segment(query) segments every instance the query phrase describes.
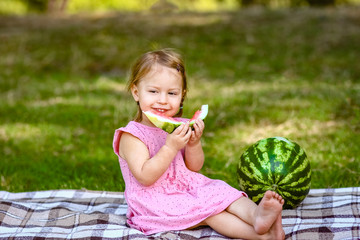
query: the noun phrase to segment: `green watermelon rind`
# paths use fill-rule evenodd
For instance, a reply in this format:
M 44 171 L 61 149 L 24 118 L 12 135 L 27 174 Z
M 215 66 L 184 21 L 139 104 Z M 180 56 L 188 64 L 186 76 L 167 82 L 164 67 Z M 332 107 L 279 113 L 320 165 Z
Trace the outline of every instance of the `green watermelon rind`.
M 311 178 L 311 170 L 310 163 L 303 149 L 297 144 L 285 138 L 277 137 L 262 139 L 251 146 L 243 153 L 240 159 L 238 167 L 239 185 L 241 190 L 245 191 L 252 200 L 258 203 L 262 198 L 264 194 L 267 190 L 272 190 L 280 194 L 285 199 L 284 209 L 291 209 L 297 207 L 305 198 L 310 190 Z M 275 162 L 273 159 L 274 155 L 268 153 L 266 149 L 271 148 L 270 144 L 274 144 L 274 152 L 277 158 Z M 291 157 L 294 161 L 285 161 Z M 259 161 L 254 161 L 255 158 Z
M 175 119 L 173 120 L 168 119 L 157 115 L 149 111 L 143 111 L 143 112 L 152 123 L 157 127 L 169 133 L 171 133 L 178 127 L 183 124 L 185 124 L 185 122 L 176 121 Z M 201 120 L 205 119 L 208 113 L 208 105 L 202 105 L 201 109 L 201 113 L 199 117 L 197 118 L 203 119 Z M 189 126 L 192 127 L 195 122 L 195 120 L 193 120 L 189 122 Z

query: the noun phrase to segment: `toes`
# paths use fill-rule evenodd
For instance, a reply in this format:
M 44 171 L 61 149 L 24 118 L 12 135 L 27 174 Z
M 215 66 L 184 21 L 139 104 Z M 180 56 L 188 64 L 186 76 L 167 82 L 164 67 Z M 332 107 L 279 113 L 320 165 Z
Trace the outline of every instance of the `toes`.
M 269 199 L 273 198 L 277 200 L 281 205 L 283 205 L 285 201 L 284 200 L 281 195 L 276 192 L 268 190 L 265 194 L 265 197 Z
M 277 193 L 269 190 L 267 191 L 266 191 L 264 196 L 267 198 L 269 198 L 269 199 L 274 197 L 275 195 Z
M 282 196 L 277 193 L 275 193 L 274 197 L 278 200 L 280 201 L 283 200 Z
M 280 196 L 279 201 L 281 204 L 284 204 L 284 198 L 283 200 L 282 196 Z
M 269 200 L 273 198 L 274 199 L 275 199 L 282 205 L 283 205 L 285 201 L 284 200 L 281 195 L 276 192 L 268 190 L 268 191 L 265 192 L 264 197 L 265 199 L 269 199 Z

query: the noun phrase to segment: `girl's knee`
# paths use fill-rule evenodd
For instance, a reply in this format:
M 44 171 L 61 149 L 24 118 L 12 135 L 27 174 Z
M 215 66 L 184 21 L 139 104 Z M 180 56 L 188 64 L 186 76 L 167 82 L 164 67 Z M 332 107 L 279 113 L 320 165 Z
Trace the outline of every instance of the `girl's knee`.
M 204 226 L 208 226 L 208 223 L 207 225 L 206 220 L 203 221 L 191 227 L 187 228 L 189 230 L 194 229 L 198 227 Z
M 257 206 L 253 201 L 246 197 L 241 197 L 233 202 L 228 206 L 226 210 L 232 213 L 233 212 L 237 210 L 242 210 L 246 211 L 251 209 Z

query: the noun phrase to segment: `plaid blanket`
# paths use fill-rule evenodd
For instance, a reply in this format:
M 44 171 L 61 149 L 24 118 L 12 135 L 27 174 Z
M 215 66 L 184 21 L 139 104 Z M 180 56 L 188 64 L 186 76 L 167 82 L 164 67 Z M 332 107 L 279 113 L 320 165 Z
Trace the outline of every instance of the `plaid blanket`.
M 126 216 L 127 206 L 122 192 L 107 192 L 80 190 L 55 190 L 49 191 L 14 193 L 0 191 L 0 239 L 135 239 L 228 239 L 207 227 L 200 228 L 193 230 L 164 232 L 153 235 L 147 237 L 140 232 L 126 226 Z M 287 239 L 360 239 L 360 188 L 340 188 L 338 189 L 312 189 L 307 197 L 297 209 L 283 211 L 283 224 Z

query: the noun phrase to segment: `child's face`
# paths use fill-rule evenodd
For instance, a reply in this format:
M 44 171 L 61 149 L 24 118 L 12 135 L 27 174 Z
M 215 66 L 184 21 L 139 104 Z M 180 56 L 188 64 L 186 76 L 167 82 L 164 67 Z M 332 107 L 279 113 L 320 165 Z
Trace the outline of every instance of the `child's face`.
M 140 80 L 138 84 L 132 87 L 131 91 L 133 96 L 135 100 L 139 102 L 141 110 L 144 111 L 152 110 L 163 114 L 168 117 L 174 116 L 179 110 L 181 102 L 183 90 L 183 87 L 181 75 L 174 69 L 166 67 L 156 64 L 147 75 Z M 143 118 L 142 123 L 147 125 L 154 126 L 147 118 L 143 113 Z

